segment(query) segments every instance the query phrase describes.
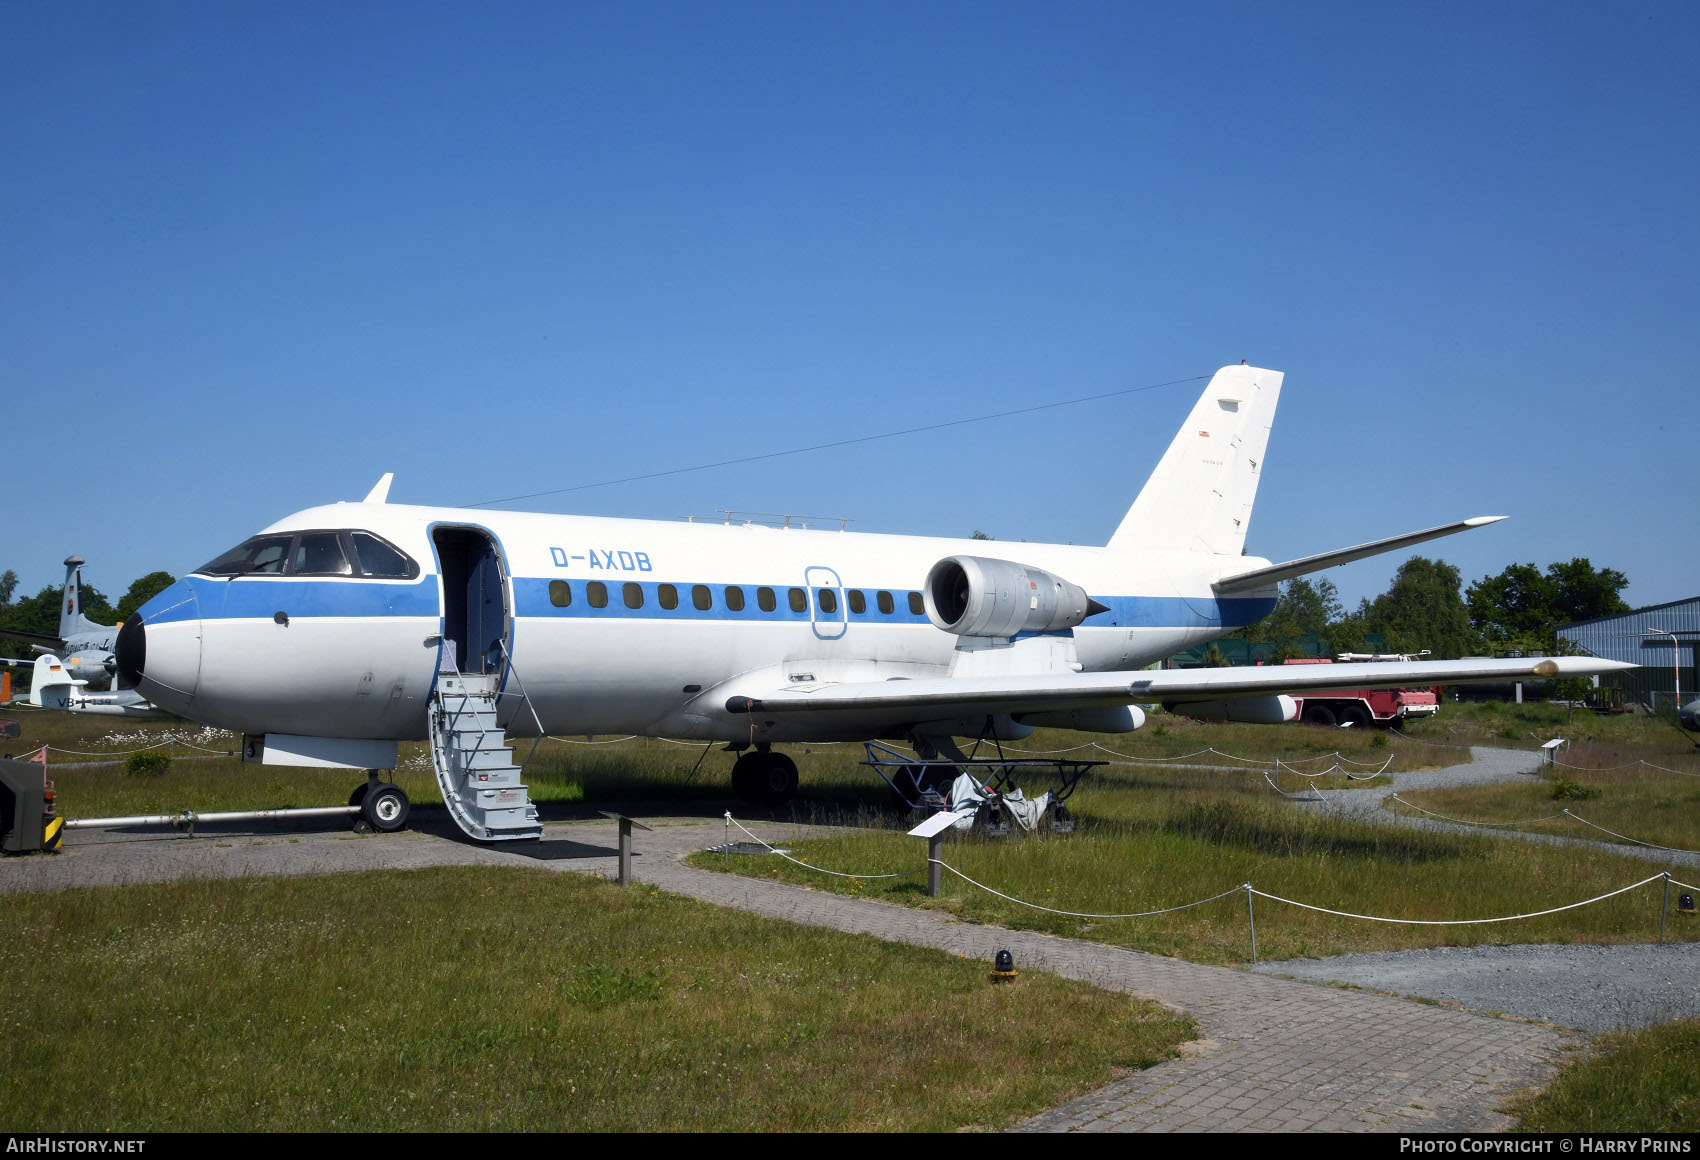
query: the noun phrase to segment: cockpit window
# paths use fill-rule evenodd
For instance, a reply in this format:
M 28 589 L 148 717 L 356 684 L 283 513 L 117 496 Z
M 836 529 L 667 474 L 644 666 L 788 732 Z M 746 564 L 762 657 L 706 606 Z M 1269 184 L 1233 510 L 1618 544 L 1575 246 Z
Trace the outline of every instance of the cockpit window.
M 269 574 L 280 574 L 284 571 L 293 537 L 289 535 L 254 536 L 195 571 L 200 573 L 214 575 L 235 575 L 256 573 Z
M 352 570 L 345 556 L 339 536 L 335 532 L 303 533 L 297 539 L 289 572 L 293 575 L 350 575 Z
M 249 575 L 350 576 L 390 579 L 411 579 L 419 575 L 418 565 L 404 553 L 370 532 L 328 530 L 257 535 L 195 570 L 199 574 L 231 577 Z

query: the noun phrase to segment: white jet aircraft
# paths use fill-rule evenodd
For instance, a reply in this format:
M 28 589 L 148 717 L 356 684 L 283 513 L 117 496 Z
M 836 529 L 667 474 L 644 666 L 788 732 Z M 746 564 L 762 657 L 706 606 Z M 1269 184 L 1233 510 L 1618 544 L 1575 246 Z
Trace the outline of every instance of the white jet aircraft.
M 980 541 L 389 505 L 387 474 L 362 502 L 315 507 L 285 518 L 176 582 L 125 622 L 116 645 L 119 673 L 162 709 L 247 735 L 246 755 L 269 763 L 365 768 L 369 781 L 353 795 L 377 829 L 396 829 L 407 817 L 406 796 L 376 773 L 394 767 L 398 740 L 429 739 L 443 798 L 462 830 L 479 841 L 539 837 L 537 814 L 501 742 L 512 735 L 626 733 L 724 742 L 741 753 L 731 777 L 740 797 L 779 803 L 796 789 L 796 766 L 774 743 L 907 739 L 925 756 L 960 756 L 954 737 L 1016 739 L 1043 725 L 1126 733 L 1145 721 L 1136 703 L 1182 704 L 1191 715 L 1274 722 L 1293 718 L 1291 691 L 1312 687 L 1382 687 L 1593 674 L 1632 666 L 1584 657 L 1144 671 L 1143 666 L 1261 619 L 1274 606 L 1277 582 L 1495 521 L 1475 518 L 1277 565 L 1242 553 L 1283 374 L 1242 365 L 1218 371 L 1106 547 Z

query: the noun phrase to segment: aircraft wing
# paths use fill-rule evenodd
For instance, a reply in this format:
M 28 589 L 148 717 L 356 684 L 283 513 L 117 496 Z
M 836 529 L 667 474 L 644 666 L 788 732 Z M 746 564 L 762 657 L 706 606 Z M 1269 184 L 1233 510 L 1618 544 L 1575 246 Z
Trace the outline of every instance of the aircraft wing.
M 1183 702 L 1292 693 L 1315 689 L 1395 688 L 1431 685 L 1584 677 L 1638 666 L 1588 656 L 1419 662 L 1373 662 L 965 678 L 940 677 L 837 684 L 829 682 L 775 689 L 771 693 L 732 696 L 725 706 L 730 713 L 768 713 L 845 711 L 911 711 L 923 717 L 949 717 L 958 713 L 1035 712 L 1157 702 Z
M 66 643 L 65 639 L 55 635 L 41 634 L 6 628 L 0 628 L 0 637 L 20 640 L 39 645 L 48 646 L 48 651 L 60 651 Z

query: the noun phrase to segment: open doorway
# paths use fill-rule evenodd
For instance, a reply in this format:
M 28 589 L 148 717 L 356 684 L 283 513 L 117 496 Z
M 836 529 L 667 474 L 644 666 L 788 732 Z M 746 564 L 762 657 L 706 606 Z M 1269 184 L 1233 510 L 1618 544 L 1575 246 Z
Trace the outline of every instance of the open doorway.
M 451 667 L 447 651 L 453 647 L 453 669 L 461 673 L 501 673 L 505 664 L 504 650 L 511 632 L 511 610 L 507 599 L 505 577 L 500 551 L 492 536 L 480 529 L 461 527 L 438 527 L 431 531 L 443 589 L 444 657 L 439 667 L 445 670 Z

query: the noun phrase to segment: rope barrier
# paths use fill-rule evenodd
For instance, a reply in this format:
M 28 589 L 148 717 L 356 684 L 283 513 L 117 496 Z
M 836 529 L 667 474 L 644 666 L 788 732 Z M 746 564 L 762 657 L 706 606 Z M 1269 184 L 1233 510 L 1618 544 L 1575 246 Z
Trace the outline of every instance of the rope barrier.
M 1139 918 L 1171 913 L 1205 904 L 1247 890 L 1247 885 L 1237 886 L 1211 897 L 1165 909 L 1123 914 L 1098 914 L 1060 910 L 1029 902 L 1006 895 L 971 878 L 942 860 L 928 859 L 929 863 L 936 861 L 940 866 L 982 890 L 1014 903 L 1061 916 L 1100 919 Z
M 1627 842 L 1652 849 L 1661 850 L 1669 852 L 1700 853 L 1699 851 L 1677 848 L 1666 847 L 1638 840 L 1622 835 L 1591 822 L 1577 814 L 1570 812 L 1569 816 L 1577 821 Z
M 1514 921 L 1554 914 L 1599 902 L 1666 878 L 1662 872 L 1635 883 L 1587 900 L 1537 912 L 1509 916 L 1462 920 L 1418 920 L 1366 915 L 1334 910 L 1288 899 L 1257 890 L 1248 883 L 1243 889 L 1260 897 L 1320 913 L 1355 919 L 1395 924 L 1437 926 L 1485 924 Z
M 1395 793 L 1389 795 L 1390 799 L 1429 817 L 1448 822 L 1485 828 L 1502 828 L 1538 824 L 1566 817 L 1607 834 L 1624 842 L 1660 851 L 1700 854 L 1700 850 L 1668 847 L 1632 838 L 1601 826 L 1568 809 L 1556 814 L 1530 819 L 1505 822 L 1488 822 L 1468 820 L 1439 814 L 1412 803 Z
M 136 749 L 99 751 L 78 751 L 51 745 L 42 746 L 50 751 L 69 755 L 103 757 L 120 757 L 147 751 L 176 743 L 173 739 L 167 739 L 148 746 L 144 746 Z
M 1640 766 L 1665 772 L 1685 776 L 1700 776 L 1698 772 L 1674 769 L 1657 765 L 1642 759 L 1620 765 L 1607 767 L 1591 767 L 1576 765 L 1559 760 L 1555 756 L 1552 765 L 1581 772 L 1601 773 L 1633 768 Z
M 1319 801 L 1329 804 L 1327 799 L 1316 786 L 1313 781 L 1308 788 L 1316 797 L 1306 797 L 1300 793 L 1289 793 L 1280 789 L 1271 778 L 1268 773 L 1264 773 L 1263 777 L 1273 791 L 1285 798 L 1292 800 Z
M 1048 906 L 1011 896 L 976 880 L 943 860 L 928 857 L 928 867 L 936 865 L 983 891 L 1013 904 L 1059 916 L 1099 920 L 1135 919 L 1176 913 L 1217 901 L 1243 891 L 1249 900 L 1257 897 L 1322 914 L 1343 918 L 1397 925 L 1440 926 L 1486 925 L 1544 917 L 1595 904 L 1659 881 L 1696 891 L 1700 888 L 1675 880 L 1667 870 L 1591 898 L 1538 911 L 1504 916 L 1454 920 L 1425 920 L 1363 914 L 1314 905 L 1256 889 L 1250 881 L 1208 897 L 1171 907 L 1136 912 L 1114 913 L 1078 912 Z M 921 871 L 873 875 L 843 873 L 809 865 L 778 850 L 739 823 L 728 811 L 724 818 L 770 852 L 806 869 L 836 877 L 858 879 L 882 879 L 908 877 Z M 1253 934 L 1253 961 L 1257 951 Z
M 628 735 L 623 737 L 604 740 L 588 740 L 580 741 L 569 738 L 554 735 L 544 734 L 545 739 L 573 745 L 594 746 L 610 745 L 617 744 L 634 739 L 638 735 Z
M 862 874 L 844 873 L 813 866 L 794 858 L 775 848 L 750 831 L 740 823 L 728 811 L 723 815 L 727 821 L 738 828 L 759 844 L 766 848 L 769 852 L 807 869 L 837 877 L 857 879 L 875 879 L 898 878 L 912 876 L 924 872 L 919 870 L 885 874 Z
M 1533 819 L 1498 823 L 1471 821 L 1438 814 L 1427 810 L 1395 794 L 1389 795 L 1391 799 L 1428 816 L 1441 820 L 1459 824 L 1480 826 L 1490 828 L 1499 828 L 1544 822 L 1565 816 L 1564 812 Z

